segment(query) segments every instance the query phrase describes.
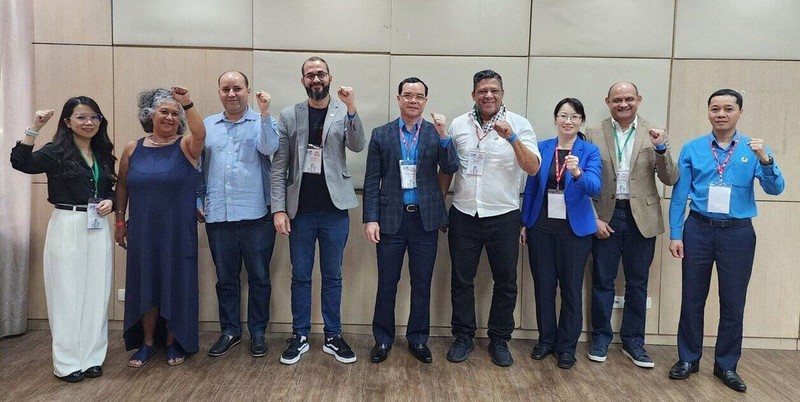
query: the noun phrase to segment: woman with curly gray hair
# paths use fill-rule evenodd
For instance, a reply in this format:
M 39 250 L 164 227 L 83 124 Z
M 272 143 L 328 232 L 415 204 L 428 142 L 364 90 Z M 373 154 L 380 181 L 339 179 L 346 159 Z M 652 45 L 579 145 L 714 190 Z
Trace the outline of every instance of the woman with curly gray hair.
M 204 147 L 205 131 L 201 116 L 193 106 L 188 91 L 181 87 L 173 87 L 169 90 L 162 88 L 141 92 L 138 99 L 138 117 L 147 135 L 126 145 L 121 157 L 116 196 L 116 222 L 115 239 L 118 245 L 127 249 L 126 294 L 124 321 L 124 337 L 127 350 L 138 349 L 129 359 L 128 366 L 138 368 L 146 364 L 157 350 L 158 344 L 165 344 L 167 363 L 171 365 L 182 364 L 187 354 L 198 352 L 198 288 L 197 265 L 197 226 L 195 218 L 195 200 L 197 187 L 202 183 L 202 176 L 198 170 L 200 155 Z M 126 208 L 129 212 L 127 223 L 125 218 Z

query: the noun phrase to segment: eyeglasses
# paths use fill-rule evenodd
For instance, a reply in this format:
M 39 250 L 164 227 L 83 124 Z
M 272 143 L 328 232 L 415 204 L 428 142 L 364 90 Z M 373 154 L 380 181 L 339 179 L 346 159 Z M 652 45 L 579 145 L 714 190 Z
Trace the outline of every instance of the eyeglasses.
M 582 120 L 582 116 L 576 114 L 572 115 L 561 114 L 557 115 L 557 118 L 563 121 L 567 121 L 578 122 Z
M 103 116 L 100 114 L 78 114 L 71 116 L 78 122 L 82 124 L 84 124 L 90 120 L 94 123 L 96 124 L 100 123 L 103 119 Z
M 320 72 L 314 73 L 309 73 L 304 75 L 304 78 L 308 81 L 313 81 L 315 77 L 316 78 L 317 78 L 321 81 L 323 81 L 329 75 L 327 72 L 321 71 Z
M 419 94 L 416 95 L 408 93 L 404 93 L 400 95 L 405 101 L 410 102 L 415 99 L 419 102 L 423 102 L 427 100 L 427 98 L 425 95 Z

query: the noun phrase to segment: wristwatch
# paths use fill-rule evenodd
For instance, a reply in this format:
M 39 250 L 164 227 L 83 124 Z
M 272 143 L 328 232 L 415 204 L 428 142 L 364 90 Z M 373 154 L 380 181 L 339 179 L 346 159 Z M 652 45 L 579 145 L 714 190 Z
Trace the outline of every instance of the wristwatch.
M 759 163 L 764 166 L 772 165 L 774 161 L 772 156 L 770 156 L 768 161 L 767 163 L 761 162 L 759 159 Z

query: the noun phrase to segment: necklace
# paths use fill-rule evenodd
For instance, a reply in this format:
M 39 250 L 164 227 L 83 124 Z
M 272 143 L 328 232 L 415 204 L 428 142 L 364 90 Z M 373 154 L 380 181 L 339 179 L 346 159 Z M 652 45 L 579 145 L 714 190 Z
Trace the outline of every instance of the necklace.
M 156 141 L 153 139 L 154 135 L 152 134 L 147 137 L 147 138 L 150 143 L 157 146 L 163 146 L 168 145 L 174 142 L 178 138 L 178 134 L 174 134 L 170 137 L 164 141 Z

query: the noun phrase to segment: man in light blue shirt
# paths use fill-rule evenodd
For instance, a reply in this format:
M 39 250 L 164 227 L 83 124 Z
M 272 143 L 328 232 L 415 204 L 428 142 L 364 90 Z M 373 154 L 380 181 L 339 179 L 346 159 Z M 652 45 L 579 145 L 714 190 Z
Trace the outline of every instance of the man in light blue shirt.
M 203 158 L 203 170 L 206 188 L 204 208 L 200 216 L 204 216 L 209 243 L 218 278 L 216 288 L 219 306 L 219 317 L 222 333 L 217 341 L 209 350 L 208 354 L 215 357 L 223 355 L 240 342 L 242 333 L 240 318 L 240 272 L 243 261 L 248 273 L 248 328 L 251 339 L 250 355 L 261 358 L 267 351 L 265 337 L 266 327 L 269 320 L 269 304 L 271 289 L 269 274 L 269 265 L 273 250 L 275 232 L 270 209 L 270 193 L 271 155 L 279 148 L 275 121 L 270 115 L 270 95 L 262 91 L 256 94 L 260 115 L 247 105 L 250 92 L 248 78 L 239 71 L 228 71 L 219 76 L 219 96 L 225 111 L 206 117 L 204 122 L 207 133 Z
M 744 309 L 747 289 L 753 266 L 756 238 L 751 220 L 757 213 L 754 191 L 754 182 L 757 178 L 763 190 L 769 195 L 779 195 L 784 189 L 784 179 L 762 139 L 746 137 L 737 131 L 736 125 L 742 113 L 742 95 L 732 89 L 722 89 L 713 93 L 708 99 L 708 117 L 713 129 L 710 133 L 685 144 L 678 159 L 680 177 L 674 187 L 670 207 L 670 251 L 675 258 L 682 258 L 682 297 L 678 336 L 679 361 L 670 369 L 669 378 L 683 380 L 698 371 L 702 352 L 704 308 L 710 285 L 712 266 L 716 263 L 719 284 L 720 316 L 715 352 L 714 375 L 730 388 L 740 392 L 746 391 L 746 385 L 736 371 L 741 352 Z M 691 199 L 689 217 L 684 221 L 687 199 Z

